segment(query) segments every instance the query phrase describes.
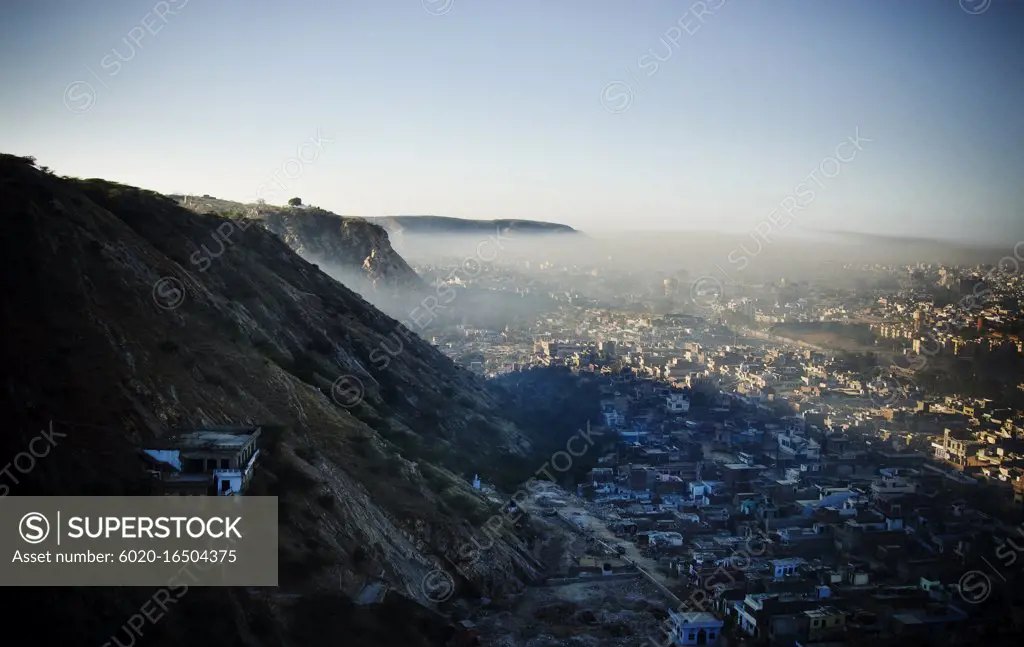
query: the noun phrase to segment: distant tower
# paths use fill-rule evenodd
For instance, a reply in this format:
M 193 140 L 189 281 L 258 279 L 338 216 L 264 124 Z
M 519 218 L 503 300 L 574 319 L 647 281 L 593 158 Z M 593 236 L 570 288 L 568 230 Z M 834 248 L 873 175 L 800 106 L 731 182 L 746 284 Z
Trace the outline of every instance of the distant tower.
M 474 474 L 473 484 L 473 488 L 479 490 L 481 489 L 481 482 L 478 474 Z

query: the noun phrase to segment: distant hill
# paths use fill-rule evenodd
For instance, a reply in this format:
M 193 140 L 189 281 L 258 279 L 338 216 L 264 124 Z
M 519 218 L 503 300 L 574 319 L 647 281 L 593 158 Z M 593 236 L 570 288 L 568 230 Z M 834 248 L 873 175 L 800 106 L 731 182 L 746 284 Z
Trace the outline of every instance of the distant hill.
M 504 232 L 509 231 L 531 234 L 566 234 L 583 235 L 578 230 L 566 225 L 537 221 L 513 219 L 485 220 L 474 220 L 427 215 L 400 215 L 375 218 L 367 218 L 370 222 L 381 225 L 391 234 L 401 233 L 406 234 L 492 234 L 497 230 Z
M 909 245 L 942 249 L 949 249 L 966 252 L 1000 253 L 1003 247 L 995 244 L 937 238 L 922 236 L 861 232 L 847 230 L 829 229 L 812 229 L 807 232 L 822 239 L 845 244 L 862 246 L 879 245 L 888 245 L 905 247 Z

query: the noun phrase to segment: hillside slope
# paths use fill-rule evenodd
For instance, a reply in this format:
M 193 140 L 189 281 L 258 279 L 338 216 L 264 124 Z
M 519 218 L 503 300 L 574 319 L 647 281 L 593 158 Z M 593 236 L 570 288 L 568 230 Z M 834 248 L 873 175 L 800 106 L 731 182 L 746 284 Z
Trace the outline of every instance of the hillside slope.
M 67 438 L 13 487 L 11 494 L 110 494 L 136 492 L 139 476 L 136 447 L 172 428 L 248 423 L 267 425 L 268 443 L 254 479 L 253 492 L 280 496 L 281 591 L 297 591 L 312 600 L 336 595 L 335 616 L 387 633 L 380 609 L 353 608 L 347 601 L 377 576 L 413 603 L 432 605 L 421 584 L 435 559 L 459 561 L 459 547 L 482 537 L 480 525 L 494 511 L 466 482 L 467 476 L 526 459 L 532 440 L 504 418 L 487 386 L 295 253 L 265 229 L 187 210 L 165 196 L 103 181 L 61 179 L 37 169 L 26 159 L 0 155 L 0 181 L 4 204 L 0 306 L 0 352 L 6 368 L 2 410 L 9 425 L 0 446 L 2 464 L 50 423 Z M 175 621 L 157 632 L 178 644 L 307 645 L 309 609 L 301 603 L 284 608 L 272 598 L 234 589 L 207 589 L 188 595 Z M 17 610 L 60 640 L 105 642 L 151 592 L 133 589 L 35 590 L 22 597 Z M 482 559 L 461 564 L 466 590 L 491 595 L 517 587 L 534 574 L 518 540 L 508 531 Z M 230 241 L 201 272 L 189 258 L 218 232 Z M 389 348 L 386 367 L 373 361 L 371 352 Z M 379 636 L 350 644 L 385 644 L 391 639 Z

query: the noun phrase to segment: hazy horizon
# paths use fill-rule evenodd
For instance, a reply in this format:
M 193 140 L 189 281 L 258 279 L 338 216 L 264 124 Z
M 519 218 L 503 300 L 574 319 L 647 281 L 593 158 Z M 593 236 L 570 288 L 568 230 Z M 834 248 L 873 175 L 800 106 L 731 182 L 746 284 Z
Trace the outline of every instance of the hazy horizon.
M 733 239 L 737 237 L 748 238 L 767 246 L 778 241 L 801 242 L 811 240 L 817 241 L 830 240 L 834 242 L 851 243 L 855 241 L 871 240 L 921 245 L 936 245 L 975 251 L 1003 250 L 1006 241 L 990 242 L 968 241 L 882 233 L 878 234 L 838 229 L 820 229 L 798 226 L 775 228 L 767 232 L 737 227 L 730 229 L 715 229 L 704 227 L 696 227 L 685 229 L 639 229 L 623 228 L 573 229 L 577 233 L 599 241 L 607 237 L 620 242 L 622 236 L 649 237 L 656 241 L 667 235 L 706 235 Z M 365 217 L 353 214 L 335 213 L 339 217 L 362 218 L 371 222 L 395 218 L 443 218 L 482 222 L 501 220 L 492 218 L 458 218 L 437 214 L 391 214 L 383 216 Z M 439 236 L 450 236 L 454 234 L 416 232 L 408 236 L 429 238 Z M 554 241 L 563 234 L 555 232 L 548 234 L 538 232 L 525 234 L 529 236 L 555 236 Z M 558 225 L 567 224 L 551 221 L 538 221 L 527 218 L 515 219 Z M 478 235 L 468 232 L 457 236 L 464 236 L 474 241 L 478 240 Z M 220 201 L 224 198 L 210 194 L 210 198 Z M 182 192 L 172 192 L 167 195 L 184 196 Z M 186 194 L 190 197 L 201 197 L 201 194 Z M 323 208 L 316 205 L 303 205 L 309 207 Z M 269 206 L 287 206 L 282 204 Z
M 207 193 L 223 199 L 282 203 L 293 196 L 340 214 L 370 218 L 411 213 L 483 220 L 513 218 L 562 223 L 586 232 L 702 230 L 749 231 L 771 220 L 772 230 L 831 229 L 989 244 L 1024 238 L 1022 122 L 1024 4 L 998 1 L 973 14 L 956 1 L 759 4 L 720 0 L 693 3 L 472 3 L 460 0 L 390 3 L 322 1 L 290 6 L 260 1 L 238 8 L 187 1 L 117 0 L 103 4 L 12 2 L 0 27 L 3 97 L 0 103 L 0 150 L 33 156 L 59 174 L 102 178 L 164 192 Z

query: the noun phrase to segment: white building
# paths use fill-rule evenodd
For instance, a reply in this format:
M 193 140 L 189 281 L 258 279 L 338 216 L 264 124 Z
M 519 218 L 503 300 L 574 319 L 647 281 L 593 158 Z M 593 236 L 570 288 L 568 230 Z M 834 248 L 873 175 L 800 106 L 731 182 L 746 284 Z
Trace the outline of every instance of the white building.
M 674 414 L 687 413 L 690 409 L 690 400 L 684 393 L 670 393 L 666 398 L 665 409 L 667 413 Z
M 882 470 L 881 476 L 873 481 L 871 485 L 871 492 L 874 497 L 889 495 L 896 495 L 911 494 L 916 492 L 916 482 L 910 479 L 905 475 L 895 470 Z
M 223 427 L 196 431 L 157 440 L 141 451 L 149 473 L 160 486 L 160 490 L 165 494 L 199 495 L 212 494 L 223 496 L 238 495 L 246 489 L 252 477 L 255 463 L 260 453 L 256 443 L 262 432 L 259 427 Z
M 603 413 L 605 425 L 610 428 L 617 428 L 625 423 L 625 417 L 617 410 L 613 408 L 608 408 Z
M 669 610 L 670 638 L 673 645 L 717 645 L 724 622 L 711 613 L 703 612 L 683 612 Z

